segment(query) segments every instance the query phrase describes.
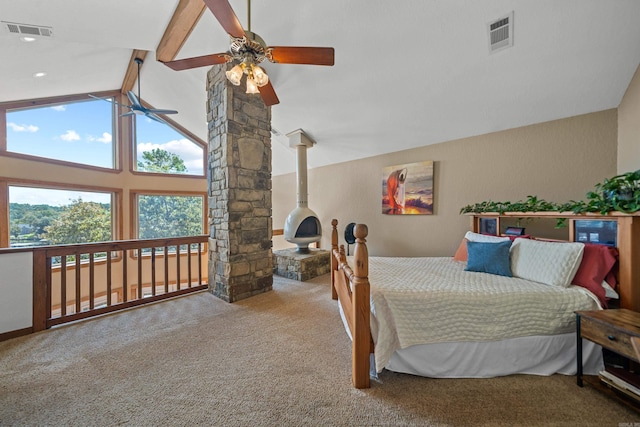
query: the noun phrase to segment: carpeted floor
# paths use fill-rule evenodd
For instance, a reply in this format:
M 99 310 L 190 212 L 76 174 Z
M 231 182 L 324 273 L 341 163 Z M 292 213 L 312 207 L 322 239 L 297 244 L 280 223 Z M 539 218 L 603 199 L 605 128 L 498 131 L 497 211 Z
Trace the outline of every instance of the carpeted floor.
M 330 299 L 327 275 L 304 283 L 276 277 L 273 291 L 230 305 L 205 292 L 123 312 L 0 343 L 0 426 L 111 426 L 116 425 L 149 426 L 175 425 L 180 426 L 402 426 L 619 426 L 640 423 L 640 415 L 588 387 L 577 388 L 574 376 L 537 377 L 521 375 L 490 379 L 428 379 L 384 371 L 370 389 L 356 390 L 350 384 L 350 343 L 341 323 L 336 303 Z

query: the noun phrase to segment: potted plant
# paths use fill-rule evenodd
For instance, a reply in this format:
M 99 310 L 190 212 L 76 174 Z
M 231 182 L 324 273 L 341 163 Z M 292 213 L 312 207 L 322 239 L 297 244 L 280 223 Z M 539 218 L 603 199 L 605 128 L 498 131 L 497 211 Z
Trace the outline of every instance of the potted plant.
M 640 170 L 621 174 L 605 180 L 595 186 L 596 191 L 612 208 L 614 210 L 627 213 L 631 213 L 640 210 Z

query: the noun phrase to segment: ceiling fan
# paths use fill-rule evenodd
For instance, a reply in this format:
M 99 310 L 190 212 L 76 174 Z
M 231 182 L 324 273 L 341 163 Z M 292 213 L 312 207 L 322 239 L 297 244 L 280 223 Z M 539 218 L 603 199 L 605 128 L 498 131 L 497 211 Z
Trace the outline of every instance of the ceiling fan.
M 131 104 L 132 105 L 125 105 L 108 99 L 96 97 L 92 95 L 88 95 L 93 98 L 104 100 L 129 109 L 129 111 L 120 116 L 143 115 L 161 123 L 167 124 L 160 115 L 175 114 L 179 111 L 173 110 L 150 108 L 145 107 L 140 101 L 140 68 L 144 60 L 138 58 L 133 59 L 137 64 L 138 68 L 138 72 L 137 76 L 138 80 L 138 96 L 131 90 L 127 91 L 127 96 Z
M 266 59 L 274 63 L 318 65 L 334 66 L 334 49 L 330 47 L 307 47 L 267 46 L 263 39 L 251 31 L 250 20 L 250 0 L 248 0 L 248 30 L 244 30 L 228 1 L 229 0 L 203 0 L 206 5 L 220 23 L 224 30 L 230 35 L 231 44 L 228 52 L 207 55 L 164 62 L 164 64 L 177 71 L 235 61 L 239 63 L 225 74 L 232 84 L 239 85 L 243 75 L 247 75 L 247 93 L 259 93 L 267 106 L 278 104 L 279 100 L 271 83 L 265 71 L 257 65 Z

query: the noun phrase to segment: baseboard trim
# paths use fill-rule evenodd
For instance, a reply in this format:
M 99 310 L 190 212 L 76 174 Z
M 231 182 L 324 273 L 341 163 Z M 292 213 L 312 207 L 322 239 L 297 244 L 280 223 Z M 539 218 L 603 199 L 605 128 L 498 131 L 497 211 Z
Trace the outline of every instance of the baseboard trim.
M 0 334 L 0 342 L 26 335 L 33 333 L 33 329 L 32 327 L 28 327 L 28 328 L 21 329 L 7 332 L 3 333 Z

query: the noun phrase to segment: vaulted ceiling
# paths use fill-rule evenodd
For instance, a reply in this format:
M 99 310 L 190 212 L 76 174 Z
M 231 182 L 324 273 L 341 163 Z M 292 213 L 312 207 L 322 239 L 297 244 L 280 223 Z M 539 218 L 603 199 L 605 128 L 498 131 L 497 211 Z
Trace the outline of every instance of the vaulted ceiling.
M 309 1 L 285 0 L 253 0 L 251 4 L 251 28 L 270 45 L 335 47 L 334 67 L 263 63 L 281 102 L 272 108 L 274 175 L 295 171 L 295 154 L 288 146 L 286 133 L 301 128 L 318 143 L 308 154 L 310 168 L 617 107 L 640 61 L 640 0 L 407 0 L 403 1 L 339 0 Z M 206 68 L 175 72 L 157 61 L 223 52 L 229 48 L 229 38 L 202 0 L 0 0 L 0 102 L 136 87 L 132 56 L 148 51 L 141 73 L 141 98 L 155 107 L 179 110 L 172 118 L 206 142 Z M 487 24 L 513 11 L 514 47 L 489 54 Z M 52 27 L 53 36 L 27 43 L 8 31 L 4 21 Z M 229 0 L 245 29 L 248 24 L 246 0 Z M 46 72 L 46 77 L 34 78 L 36 72 Z

